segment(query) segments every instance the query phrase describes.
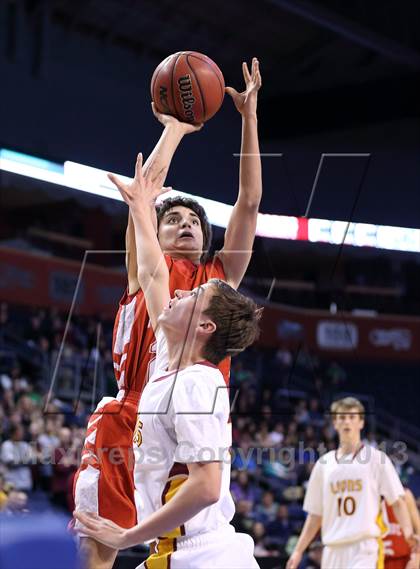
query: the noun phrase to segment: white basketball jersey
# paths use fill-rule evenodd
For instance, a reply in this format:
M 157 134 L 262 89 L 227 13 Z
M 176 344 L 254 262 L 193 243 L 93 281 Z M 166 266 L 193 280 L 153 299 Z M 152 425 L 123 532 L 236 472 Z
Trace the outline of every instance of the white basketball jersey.
M 217 367 L 207 362 L 202 362 L 176 372 L 165 371 L 168 362 L 166 340 L 160 329 L 156 334 L 157 352 L 155 371 L 143 391 L 140 399 L 137 424 L 134 435 L 135 466 L 134 471 L 135 493 L 138 521 L 142 521 L 169 501 L 188 478 L 187 464 L 195 462 L 221 461 L 222 475 L 221 493 L 218 502 L 204 509 L 180 527 L 161 537 L 174 538 L 193 535 L 217 529 L 228 524 L 233 516 L 235 508 L 229 489 L 230 483 L 230 457 L 231 435 L 229 395 L 223 376 Z
M 393 465 L 385 453 L 370 446 L 363 446 L 356 454 L 343 456 L 337 459 L 337 451 L 328 452 L 317 461 L 310 477 L 303 507 L 305 511 L 322 517 L 322 538 L 324 545 L 335 545 L 355 542 L 362 539 L 380 536 L 381 532 L 379 524 L 380 502 L 382 495 L 390 505 L 404 494 L 404 490 Z

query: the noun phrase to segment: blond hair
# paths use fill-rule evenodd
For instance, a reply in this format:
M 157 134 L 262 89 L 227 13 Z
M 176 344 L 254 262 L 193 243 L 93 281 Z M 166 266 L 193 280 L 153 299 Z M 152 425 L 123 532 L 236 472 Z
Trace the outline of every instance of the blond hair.
M 341 412 L 345 411 L 349 411 L 351 409 L 356 409 L 362 418 L 365 414 L 365 408 L 363 404 L 357 399 L 349 396 L 342 399 L 337 400 L 332 403 L 330 410 L 331 415 L 336 415 Z

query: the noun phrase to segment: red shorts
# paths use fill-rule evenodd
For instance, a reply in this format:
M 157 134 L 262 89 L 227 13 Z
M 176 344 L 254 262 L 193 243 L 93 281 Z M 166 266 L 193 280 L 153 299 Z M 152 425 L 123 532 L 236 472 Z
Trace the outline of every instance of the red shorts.
M 129 392 L 127 396 L 121 400 L 109 397 L 103 398 L 90 418 L 81 459 L 81 464 L 75 477 L 73 490 L 76 509 L 96 513 L 125 528 L 132 528 L 137 521 L 134 492 L 133 467 L 134 469 L 133 436 L 137 417 L 139 396 L 139 392 Z M 80 524 L 76 521 L 76 530 Z
M 389 558 L 385 557 L 385 560 L 384 569 L 405 569 L 410 559 L 410 555 L 406 556 L 397 558 Z

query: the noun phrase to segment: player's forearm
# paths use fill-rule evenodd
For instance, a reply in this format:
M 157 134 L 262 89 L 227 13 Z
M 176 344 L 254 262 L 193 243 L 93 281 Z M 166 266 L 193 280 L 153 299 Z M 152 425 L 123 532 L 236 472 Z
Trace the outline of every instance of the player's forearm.
M 238 200 L 250 207 L 258 210 L 262 195 L 262 173 L 258 134 L 257 115 L 246 115 L 242 117 L 242 135 L 239 182 L 239 193 Z
M 404 498 L 399 498 L 392 506 L 394 512 L 398 522 L 403 532 L 405 538 L 408 538 L 413 535 L 413 526 L 410 517 L 408 509 L 406 504 Z
M 152 280 L 165 279 L 169 280 L 169 273 L 156 234 L 153 224 L 150 208 L 145 204 L 136 204 L 136 207 L 132 209 L 133 222 L 135 235 L 136 247 L 137 269 L 137 276 L 140 285 L 144 291 Z
M 149 156 L 143 167 L 143 172 L 146 172 L 148 167 L 153 163 L 156 164 L 156 171 L 169 170 L 170 165 L 175 152 L 185 133 L 185 131 L 180 123 L 168 123 L 165 127 L 159 140 L 152 152 Z M 150 204 L 153 225 L 157 233 L 157 221 L 155 205 L 154 203 Z
M 322 522 L 322 518 L 323 517 L 311 514 L 308 514 L 306 519 L 300 536 L 295 546 L 295 550 L 303 554 L 307 548 L 314 539 L 321 528 Z
M 148 167 L 154 162 L 157 164 L 156 171 L 160 171 L 163 169 L 168 169 L 177 148 L 184 135 L 182 128 L 176 123 L 170 123 L 165 127 L 159 140 L 143 166 L 142 171 L 146 172 Z M 131 212 L 129 212 L 128 223 L 126 233 L 126 264 L 130 286 L 130 278 L 135 281 L 137 277 L 137 265 L 136 246 L 134 230 L 134 226 L 132 222 Z M 151 218 L 156 233 L 157 231 L 157 222 L 155 204 L 150 204 Z
M 202 481 L 189 478 L 170 501 L 146 519 L 133 528 L 127 531 L 124 541 L 124 548 L 129 547 L 154 539 L 158 536 L 164 535 L 187 522 L 205 508 L 215 503 L 216 496 L 210 491 L 207 491 L 208 485 Z
M 128 215 L 128 220 L 125 239 L 126 259 L 126 265 L 128 284 L 128 293 L 131 294 L 135 293 L 139 288 L 139 284 L 137 274 L 137 264 L 136 253 L 135 234 L 133 221 L 130 211 Z

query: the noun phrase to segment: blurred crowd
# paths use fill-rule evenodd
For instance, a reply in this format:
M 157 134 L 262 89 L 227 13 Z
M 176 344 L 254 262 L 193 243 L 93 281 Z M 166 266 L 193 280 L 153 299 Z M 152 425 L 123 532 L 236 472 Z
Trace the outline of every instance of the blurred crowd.
M 304 520 L 302 502 L 308 478 L 314 463 L 321 453 L 336 448 L 335 434 L 327 414 L 330 398 L 345 386 L 347 379 L 345 370 L 335 361 L 323 366 L 302 351 L 296 364 L 291 353 L 283 347 L 274 353 L 264 354 L 263 362 L 251 351 L 233 360 L 231 375 L 233 434 L 231 491 L 236 504 L 236 513 L 232 522 L 238 531 L 250 533 L 256 542 L 255 554 L 260 557 L 285 557 L 292 550 Z M 0 339 L 1 364 L 0 369 L 0 509 L 4 515 L 25 515 L 40 496 L 44 496 L 44 506 L 67 512 L 73 511 L 72 487 L 74 476 L 78 466 L 88 417 L 92 409 L 91 401 L 76 397 L 65 398 L 50 382 L 53 364 L 60 350 L 62 358 L 80 358 L 85 362 L 101 360 L 105 394 L 112 395 L 115 391 L 111 352 L 112 323 L 92 318 L 73 318 L 62 346 L 65 322 L 57 311 L 36 310 L 19 312 L 3 303 L 0 307 L 1 334 Z M 287 383 L 291 364 L 310 369 L 313 379 L 307 389 L 289 389 Z M 305 564 L 306 569 L 319 567 L 321 547 L 316 541 L 309 550 Z M 376 445 L 376 434 L 369 429 L 364 442 Z M 12 350 L 9 338 L 14 338 L 20 348 Z M 102 332 L 98 336 L 98 323 Z M 406 474 L 400 466 L 400 474 Z
M 107 364 L 102 366 L 102 373 L 107 375 L 113 389 L 113 371 L 111 347 L 112 322 L 101 323 L 98 319 L 74 317 L 66 330 L 65 343 L 63 341 L 66 325 L 63 315 L 54 309 L 24 309 L 1 303 L 0 308 L 0 509 L 7 514 L 26 513 L 28 506 L 28 497 L 45 495 L 53 507 L 68 512 L 73 510 L 72 487 L 74 475 L 78 467 L 88 417 L 92 409 L 90 403 L 79 397 L 62 397 L 59 392 L 65 393 L 63 386 L 75 377 L 73 372 L 60 364 L 56 382 L 51 382 L 55 362 L 60 352 L 60 362 L 79 361 L 88 368 L 89 362 L 100 359 Z M 102 333 L 98 337 L 98 324 Z

